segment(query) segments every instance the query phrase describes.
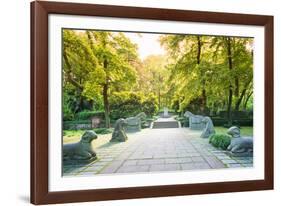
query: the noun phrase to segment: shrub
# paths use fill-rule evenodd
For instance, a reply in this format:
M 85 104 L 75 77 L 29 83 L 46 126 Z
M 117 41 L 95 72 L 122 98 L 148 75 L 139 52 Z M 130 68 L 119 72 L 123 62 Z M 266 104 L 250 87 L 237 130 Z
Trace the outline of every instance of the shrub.
M 63 120 L 66 121 L 70 121 L 74 119 L 74 115 L 71 110 L 67 107 L 64 107 L 63 110 Z
M 63 120 L 68 121 L 73 120 L 74 118 L 74 114 L 71 110 L 69 103 L 66 103 L 64 100 L 63 105 Z
M 157 100 L 156 96 L 151 94 L 152 95 L 148 95 L 146 99 L 142 102 L 142 110 L 147 116 L 152 117 L 157 113 L 158 109 Z
M 96 129 L 92 129 L 98 134 L 107 134 L 112 133 L 112 129 L 106 128 L 94 128 Z
M 226 150 L 229 145 L 230 145 L 231 141 L 231 137 L 229 135 L 221 134 L 214 134 L 210 137 L 209 142 L 209 143 L 218 148 L 220 148 L 224 150 Z
M 233 125 L 228 125 L 228 120 L 225 118 L 216 117 L 212 117 L 213 124 L 216 126 L 222 126 L 229 127 L 234 125 L 237 126 L 252 126 L 253 124 L 253 119 L 233 119 Z
M 63 121 L 63 129 L 66 130 L 77 130 L 77 125 L 88 125 L 88 127 L 91 127 L 91 121 L 87 120 L 76 120 L 74 121 Z
M 104 111 L 93 111 L 83 110 L 85 111 L 80 112 L 75 115 L 75 119 L 78 120 L 89 120 L 92 118 L 90 117 L 96 116 L 102 118 L 100 119 L 104 119 Z
M 177 116 L 175 119 L 180 122 L 182 127 L 189 127 L 189 118 L 188 118 L 181 116 Z
M 110 113 L 110 117 L 115 120 L 121 118 L 126 118 L 130 116 L 134 116 L 141 112 L 141 108 L 142 98 L 139 94 L 131 92 L 116 92 L 111 95 L 109 100 L 110 102 L 110 107 L 111 111 Z
M 145 98 L 143 94 L 136 92 L 116 92 L 111 95 L 109 100 L 110 102 L 110 115 L 111 119 L 115 120 L 121 118 L 125 118 L 137 115 L 141 112 L 143 112 L 148 116 L 150 117 L 157 113 L 158 108 L 157 105 L 157 100 L 155 96 L 153 95 L 147 95 Z

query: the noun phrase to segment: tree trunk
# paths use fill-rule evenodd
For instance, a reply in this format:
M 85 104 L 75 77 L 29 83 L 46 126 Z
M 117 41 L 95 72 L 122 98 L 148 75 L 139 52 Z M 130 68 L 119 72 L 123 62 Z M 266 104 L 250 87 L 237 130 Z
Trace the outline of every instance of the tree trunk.
M 232 85 L 230 81 L 229 88 L 229 93 L 228 100 L 227 113 L 228 125 L 232 125 L 232 95 L 233 97 Z M 232 58 L 231 45 L 231 41 L 230 37 L 228 37 L 226 38 L 227 46 L 227 52 L 228 60 L 229 70 L 232 70 L 233 69 Z
M 232 87 L 230 84 L 229 89 L 228 103 L 227 110 L 227 114 L 228 124 L 229 126 L 232 125 L 232 107 L 231 109 L 232 102 L 233 90 L 232 92 Z
M 199 65 L 200 64 L 201 50 L 202 44 L 200 36 L 197 36 L 197 49 L 198 47 L 197 52 L 197 64 Z
M 160 110 L 161 106 L 161 99 L 160 94 L 161 96 L 160 89 L 159 87 L 158 90 L 158 106 Z
M 82 85 L 78 82 L 73 79 L 71 75 L 72 68 L 70 64 L 67 56 L 65 52 L 64 51 L 63 56 L 64 60 L 67 68 L 67 71 L 66 69 L 64 70 L 66 75 L 67 80 L 74 86 L 81 91 L 82 94 L 83 89 Z
M 108 94 L 109 84 L 109 80 L 107 76 L 106 77 L 106 82 L 103 86 L 103 99 L 105 115 L 105 127 L 108 128 L 110 127 L 110 122 L 109 111 L 110 113 L 109 107 Z M 104 68 L 106 71 L 107 67 L 107 60 L 104 60 Z
M 204 114 L 206 110 L 207 100 L 206 92 L 205 87 L 204 73 L 202 71 L 201 74 L 202 79 L 203 77 L 202 86 L 202 94 L 201 99 L 202 97 L 201 113 Z M 201 60 L 201 54 L 202 44 L 201 37 L 199 36 L 197 36 L 197 64 L 199 67 Z
M 239 95 L 239 80 L 237 76 L 235 78 L 235 96 L 238 97 Z
M 159 73 L 158 78 L 158 100 L 159 110 L 161 107 L 161 86 L 160 88 L 161 77 Z
M 240 96 L 236 102 L 235 107 L 235 111 L 239 111 L 240 105 L 244 96 L 246 92 L 246 88 L 245 90 L 244 88 Z
M 104 84 L 103 89 L 103 100 L 104 104 L 105 118 L 105 127 L 108 128 L 110 127 L 109 109 L 108 94 L 108 84 Z
M 206 92 L 205 88 L 203 88 L 202 93 L 202 113 L 206 115 L 205 113 L 206 111 L 207 99 Z
M 244 110 L 246 110 L 247 106 L 247 104 L 249 100 L 253 93 L 254 92 L 250 92 L 248 96 L 247 96 L 243 106 Z

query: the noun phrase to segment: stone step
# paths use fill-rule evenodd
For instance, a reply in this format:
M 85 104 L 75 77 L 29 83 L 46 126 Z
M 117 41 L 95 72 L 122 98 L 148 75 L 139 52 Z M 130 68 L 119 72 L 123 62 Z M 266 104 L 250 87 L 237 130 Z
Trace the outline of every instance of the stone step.
M 179 128 L 179 125 L 177 121 L 165 121 L 167 122 L 163 121 L 156 121 L 153 123 L 153 127 L 152 127 L 153 129 L 164 128 Z

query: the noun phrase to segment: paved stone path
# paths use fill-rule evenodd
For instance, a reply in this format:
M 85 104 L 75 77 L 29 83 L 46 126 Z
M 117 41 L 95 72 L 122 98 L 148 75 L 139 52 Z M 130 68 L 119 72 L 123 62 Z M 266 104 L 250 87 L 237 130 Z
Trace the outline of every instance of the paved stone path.
M 98 174 L 126 173 L 147 172 L 172 171 L 187 170 L 216 169 L 234 167 L 253 167 L 253 157 L 229 157 L 226 152 L 218 149 L 209 144 L 207 139 L 200 138 L 200 132 L 191 130 L 188 128 L 166 128 L 164 129 L 145 129 L 140 132 L 128 134 L 129 140 L 123 143 L 111 143 L 109 142 L 95 149 L 99 158 L 97 161 L 87 164 L 76 164 L 64 165 L 63 172 L 63 176 L 84 176 Z

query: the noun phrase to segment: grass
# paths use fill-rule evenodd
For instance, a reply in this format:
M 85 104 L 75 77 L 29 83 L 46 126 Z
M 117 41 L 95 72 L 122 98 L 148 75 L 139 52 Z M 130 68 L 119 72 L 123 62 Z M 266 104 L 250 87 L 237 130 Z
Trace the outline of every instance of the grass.
M 86 130 L 64 130 L 63 133 L 63 143 L 71 143 L 79 141 L 81 137 L 85 131 Z M 106 132 L 103 130 L 97 130 L 96 132 L 98 135 L 98 139 L 94 140 L 93 142 L 96 147 L 99 146 L 104 143 L 109 141 L 111 137 L 111 134 L 112 130 L 108 130 L 108 132 Z M 95 128 L 94 131 L 96 130 Z
M 86 131 L 82 130 L 64 130 L 63 132 L 63 136 L 66 137 L 80 136 Z
M 243 136 L 253 136 L 253 127 L 242 127 L 240 129 L 242 137 Z M 221 134 L 226 134 L 226 133 L 228 129 L 229 128 L 219 127 L 215 127 L 215 129 L 216 133 Z

